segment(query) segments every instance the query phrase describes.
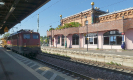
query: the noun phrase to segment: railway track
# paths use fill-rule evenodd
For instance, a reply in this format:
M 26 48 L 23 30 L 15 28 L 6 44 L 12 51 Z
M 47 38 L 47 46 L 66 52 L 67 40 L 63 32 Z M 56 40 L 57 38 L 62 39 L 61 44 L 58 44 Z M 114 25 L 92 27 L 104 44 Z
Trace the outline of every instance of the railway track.
M 56 55 L 49 54 L 45 53 L 42 54 L 39 54 L 36 59 L 48 65 L 49 65 L 55 69 L 56 69 L 62 72 L 66 72 L 66 74 L 70 74 L 78 77 L 82 79 L 81 80 L 87 79 L 88 80 L 93 80 L 97 79 L 101 80 L 99 79 L 104 80 L 111 80 L 109 79 L 113 80 L 117 78 L 119 80 L 125 80 L 127 77 L 127 80 L 133 80 L 133 78 L 132 74 L 128 73 L 126 73 L 119 71 L 109 69 L 105 68 L 92 65 L 81 63 L 83 62 L 71 61 L 70 58 L 64 58 L 63 56 L 63 58 Z M 94 70 L 95 72 L 92 71 Z M 113 76 L 108 76 L 111 75 Z
M 78 80 L 97 80 L 93 78 L 86 75 L 77 72 L 75 71 L 73 71 L 66 68 L 64 68 L 60 66 L 55 64 L 53 64 L 46 61 L 38 58 L 33 58 L 44 63 L 53 69 L 57 70 L 57 71 L 64 73 L 64 74 L 71 76 L 78 79 Z M 54 56 L 49 56 L 53 58 L 59 59 L 58 57 L 54 57 Z M 41 55 L 41 56 L 46 56 L 46 55 Z M 61 60 L 65 60 L 65 59 L 61 59 Z M 48 55 L 47 56 L 48 56 Z
M 64 57 L 59 57 L 61 56 L 45 53 L 40 53 L 42 54 L 38 54 L 37 57 L 34 57 L 35 60 L 39 61 L 44 63 L 53 69 L 54 69 L 67 75 L 71 76 L 75 78 L 77 78 L 77 80 L 116 80 L 114 79 L 121 80 L 133 80 L 133 75 L 128 73 L 120 72 L 122 71 L 117 71 L 101 67 L 96 66 L 94 65 L 86 64 L 81 62 L 73 61 L 69 58 L 67 57 L 68 58 Z

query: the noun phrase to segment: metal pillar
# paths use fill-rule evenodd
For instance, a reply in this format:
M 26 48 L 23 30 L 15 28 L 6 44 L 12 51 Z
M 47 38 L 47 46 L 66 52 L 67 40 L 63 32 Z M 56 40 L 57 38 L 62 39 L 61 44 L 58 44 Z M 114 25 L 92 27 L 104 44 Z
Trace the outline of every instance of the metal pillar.
M 88 50 L 88 24 L 87 26 L 87 52 Z
M 52 45 L 52 26 L 50 26 L 51 28 L 51 47 Z
M 37 32 L 39 32 L 39 15 L 38 13 L 38 18 L 37 22 L 38 22 Z
M 99 49 L 98 44 L 98 30 L 97 33 L 97 49 Z
M 88 50 L 88 23 L 85 23 L 87 28 L 87 52 Z M 87 16 L 85 16 L 86 20 L 87 22 Z

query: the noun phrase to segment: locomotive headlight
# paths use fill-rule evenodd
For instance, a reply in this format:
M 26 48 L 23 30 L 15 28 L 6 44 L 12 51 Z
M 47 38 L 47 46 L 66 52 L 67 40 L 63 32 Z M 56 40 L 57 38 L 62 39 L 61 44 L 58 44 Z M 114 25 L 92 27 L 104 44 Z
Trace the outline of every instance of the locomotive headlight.
M 37 46 L 40 47 L 39 43 L 38 42 Z
M 26 47 L 26 43 L 24 43 L 24 47 Z

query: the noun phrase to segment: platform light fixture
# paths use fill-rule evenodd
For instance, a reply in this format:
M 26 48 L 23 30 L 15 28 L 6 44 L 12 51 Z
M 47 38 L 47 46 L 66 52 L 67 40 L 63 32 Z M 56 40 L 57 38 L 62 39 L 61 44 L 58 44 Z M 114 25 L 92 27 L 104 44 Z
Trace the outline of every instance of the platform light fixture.
M 51 28 L 51 47 L 52 45 L 52 25 L 50 26 Z
M 87 52 L 88 50 L 88 24 L 86 23 L 85 24 L 87 28 Z M 87 16 L 83 17 L 86 18 L 86 22 L 87 21 Z
M 11 13 L 14 11 L 15 7 L 11 7 L 10 11 L 8 12 Z

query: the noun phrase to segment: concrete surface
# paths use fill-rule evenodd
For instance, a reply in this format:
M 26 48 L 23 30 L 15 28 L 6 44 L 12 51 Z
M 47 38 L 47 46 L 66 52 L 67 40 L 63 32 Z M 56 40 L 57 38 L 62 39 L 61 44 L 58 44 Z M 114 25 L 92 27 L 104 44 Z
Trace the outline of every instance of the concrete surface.
M 43 64 L 41 64 L 33 60 L 29 59 L 25 57 L 15 53 L 9 50 L 3 49 L 5 48 L 0 47 L 0 80 L 77 80 L 71 77 L 66 75 L 67 74 L 61 74 L 63 73 L 54 70 L 50 68 Z

